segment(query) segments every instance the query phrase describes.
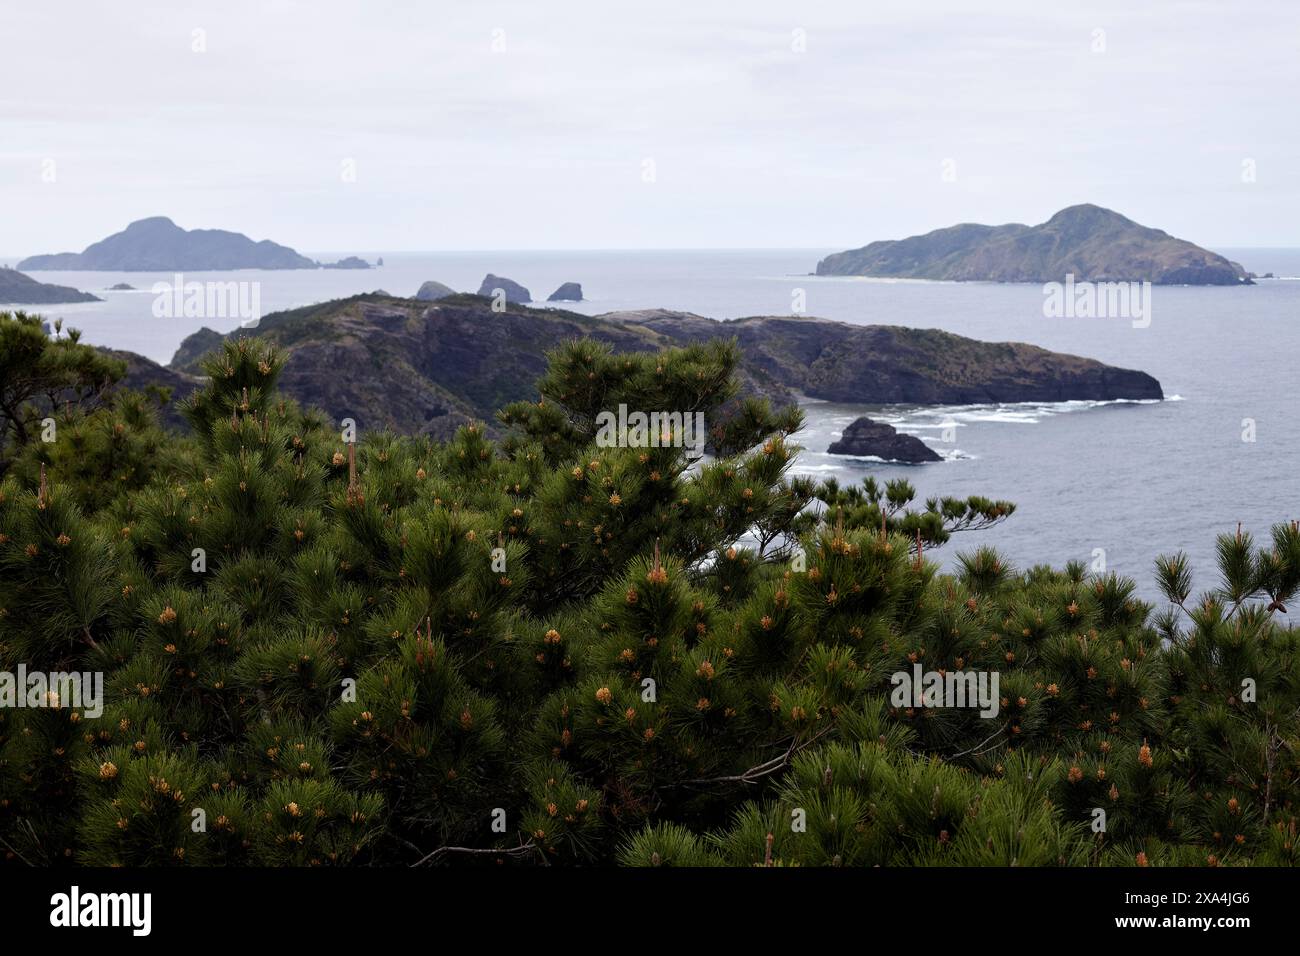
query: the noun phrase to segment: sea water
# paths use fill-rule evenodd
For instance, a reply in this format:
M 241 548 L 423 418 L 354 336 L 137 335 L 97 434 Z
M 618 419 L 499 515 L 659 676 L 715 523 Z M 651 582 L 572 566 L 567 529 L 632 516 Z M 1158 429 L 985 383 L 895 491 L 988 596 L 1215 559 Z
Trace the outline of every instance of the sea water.
M 587 300 L 563 305 L 586 314 L 659 307 L 721 318 L 803 312 L 847 322 L 937 328 L 983 340 L 1024 342 L 1148 372 L 1160 380 L 1166 399 L 1160 402 L 1085 402 L 929 407 L 809 403 L 796 470 L 845 482 L 905 476 L 916 485 L 919 497 L 976 494 L 1015 501 L 1017 513 L 996 528 L 956 535 L 949 545 L 927 555 L 951 567 L 956 554 L 983 544 L 996 546 L 1019 568 L 1079 559 L 1133 577 L 1147 600 L 1158 600 L 1151 572 L 1156 555 L 1184 550 L 1192 561 L 1198 588 L 1214 586 L 1214 535 L 1242 528 L 1261 536 L 1278 520 L 1300 518 L 1300 410 L 1295 395 L 1300 338 L 1300 250 L 1219 250 L 1254 272 L 1278 275 L 1247 287 L 1154 287 L 1145 327 L 1126 319 L 1050 316 L 1043 287 L 1033 284 L 954 283 L 809 276 L 824 250 L 523 252 L 307 252 L 323 262 L 353 253 L 386 263 L 378 269 L 186 273 L 186 282 L 257 282 L 263 314 L 377 289 L 408 297 L 428 279 L 473 292 L 488 271 L 521 282 L 541 301 L 564 281 L 581 282 Z M 135 351 L 165 364 L 185 336 L 205 325 L 227 332 L 242 320 L 155 316 L 153 285 L 175 280 L 170 273 L 38 272 L 33 277 L 97 293 L 105 302 L 28 308 L 82 329 L 85 341 Z M 825 454 L 825 449 L 854 418 L 865 413 L 923 439 L 944 456 L 944 462 L 910 467 Z M 120 281 L 140 291 L 105 292 Z

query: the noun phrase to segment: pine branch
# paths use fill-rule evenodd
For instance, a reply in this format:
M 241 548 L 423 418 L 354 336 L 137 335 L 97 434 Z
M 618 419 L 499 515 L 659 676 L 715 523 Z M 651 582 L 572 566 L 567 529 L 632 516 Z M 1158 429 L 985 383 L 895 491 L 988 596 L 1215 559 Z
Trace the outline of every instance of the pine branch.
M 788 748 L 783 754 L 750 768 L 738 775 L 730 775 L 711 778 L 699 778 L 680 781 L 670 786 L 676 787 L 742 783 L 747 785 L 755 783 L 768 776 L 781 770 L 790 763 L 794 755 L 810 746 L 833 729 L 829 726 L 801 743 L 797 737 L 793 738 Z
M 449 846 L 443 846 L 429 853 L 411 866 L 413 868 L 434 863 L 444 855 L 449 854 L 501 856 L 524 858 L 537 849 L 536 844 L 531 840 L 513 849 L 478 848 Z
M 993 740 L 993 738 L 1006 731 L 1009 724 L 1005 723 L 997 729 L 988 737 L 964 751 L 950 755 L 945 759 L 952 760 L 968 755 L 978 750 L 977 756 L 985 752 L 979 749 Z

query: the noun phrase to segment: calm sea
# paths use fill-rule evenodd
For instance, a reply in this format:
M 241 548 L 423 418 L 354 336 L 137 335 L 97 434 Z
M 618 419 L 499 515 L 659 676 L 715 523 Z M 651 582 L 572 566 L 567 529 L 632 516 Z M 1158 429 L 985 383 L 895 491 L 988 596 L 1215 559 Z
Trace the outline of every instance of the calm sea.
M 1213 585 L 1213 537 L 1238 526 L 1262 535 L 1275 520 L 1300 518 L 1300 412 L 1295 395 L 1300 337 L 1300 250 L 1219 250 L 1254 272 L 1280 276 L 1246 288 L 1154 288 L 1149 328 L 1135 328 L 1129 319 L 1046 318 L 1042 288 L 1034 285 L 965 284 L 809 277 L 825 250 L 806 250 L 416 253 L 359 253 L 371 261 L 382 255 L 386 265 L 373 271 L 309 271 L 185 274 L 186 281 L 258 281 L 262 314 L 380 288 L 396 295 L 411 295 L 428 278 L 474 292 L 487 271 L 513 278 L 542 300 L 564 281 L 580 281 L 589 300 L 575 307 L 585 313 L 664 307 L 720 318 L 788 313 L 801 293 L 808 313 L 849 322 L 939 328 L 979 339 L 1021 341 L 1149 372 L 1160 380 L 1167 400 L 1156 403 L 1079 403 L 930 408 L 810 404 L 799 470 L 852 482 L 868 475 L 908 477 L 920 496 L 981 494 L 1016 501 L 1018 513 L 998 528 L 958 536 L 937 555 L 950 564 L 957 553 L 982 543 L 998 546 L 1018 567 L 1080 559 L 1091 563 L 1102 548 L 1107 568 L 1136 578 L 1145 597 L 1153 600 L 1152 565 L 1157 555 L 1183 549 L 1191 556 L 1200 588 Z M 157 319 L 150 287 L 170 274 L 58 272 L 34 277 L 98 293 L 106 302 L 32 309 L 82 329 L 86 341 L 134 351 L 165 363 L 185 336 L 204 324 L 227 332 L 239 319 Z M 825 447 L 859 414 L 872 414 L 926 440 L 946 457 L 943 463 L 909 467 L 825 455 Z M 143 291 L 103 292 L 119 281 Z M 328 261 L 339 254 L 321 251 L 311 256 Z

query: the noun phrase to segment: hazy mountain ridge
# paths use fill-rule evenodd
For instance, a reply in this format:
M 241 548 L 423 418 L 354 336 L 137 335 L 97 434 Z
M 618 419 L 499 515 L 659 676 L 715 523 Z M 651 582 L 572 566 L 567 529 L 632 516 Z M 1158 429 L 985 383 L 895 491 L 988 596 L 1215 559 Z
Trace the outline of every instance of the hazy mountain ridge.
M 1038 226 L 962 224 L 903 239 L 878 241 L 860 248 L 832 254 L 817 264 L 817 275 L 889 277 L 963 281 L 1036 282 L 1062 281 L 1068 273 L 1079 281 L 1149 281 L 1155 284 L 1236 285 L 1251 282 L 1243 267 L 1213 252 L 1159 230 L 1143 226 L 1115 212 L 1090 203 L 1065 208 Z

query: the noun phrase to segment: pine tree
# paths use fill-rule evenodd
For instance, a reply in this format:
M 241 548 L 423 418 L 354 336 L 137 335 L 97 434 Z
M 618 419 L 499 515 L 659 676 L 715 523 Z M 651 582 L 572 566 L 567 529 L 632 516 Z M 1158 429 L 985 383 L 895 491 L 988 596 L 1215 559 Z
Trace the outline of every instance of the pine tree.
M 917 500 L 909 482 L 818 483 L 790 474 L 800 416 L 737 396 L 734 343 L 621 356 L 589 341 L 558 346 L 534 403 L 518 403 L 442 442 L 385 433 L 285 401 L 275 390 L 284 357 L 260 338 L 229 342 L 203 362 L 208 384 L 184 403 L 189 435 L 164 433 L 154 400 L 102 385 L 117 372 L 70 335 L 50 340 L 35 319 L 0 317 L 0 336 L 44 378 L 5 392 L 6 473 L 0 485 L 0 670 L 102 672 L 104 707 L 0 707 L 0 853 L 14 865 L 470 865 L 475 863 L 645 865 L 1222 865 L 1296 863 L 1300 645 L 1284 617 L 1300 588 L 1300 529 L 1282 523 L 1262 547 L 1242 532 L 1219 539 L 1219 583 L 1194 600 L 1185 557 L 1162 558 L 1157 574 L 1170 607 L 1159 612 L 1136 597 L 1133 582 L 1074 564 L 1020 570 L 992 547 L 964 552 L 948 574 L 932 558 L 956 534 L 1006 521 L 1015 506 L 978 497 Z M 997 674 L 995 708 L 936 707 L 897 692 L 898 674 Z M 665 442 L 602 434 L 602 416 L 619 408 L 705 415 L 704 458 L 668 426 Z M 47 417 L 57 426 L 50 442 L 33 429 Z

